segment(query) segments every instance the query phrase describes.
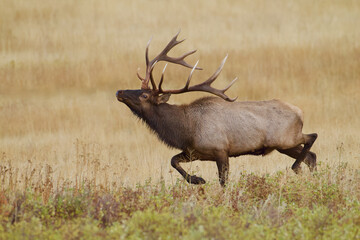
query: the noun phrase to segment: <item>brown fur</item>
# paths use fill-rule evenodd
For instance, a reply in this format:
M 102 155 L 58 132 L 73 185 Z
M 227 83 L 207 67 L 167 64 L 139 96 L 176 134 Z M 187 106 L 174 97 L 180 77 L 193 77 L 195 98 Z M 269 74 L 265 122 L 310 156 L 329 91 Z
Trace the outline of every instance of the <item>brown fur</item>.
M 166 103 L 171 95 L 157 95 L 148 90 L 120 90 L 117 94 L 118 100 L 125 103 L 128 107 L 154 131 L 161 140 L 171 147 L 179 149 L 183 152 L 173 157 L 171 163 L 188 182 L 198 184 L 205 183 L 205 180 L 200 177 L 188 175 L 178 163 L 196 160 L 207 160 L 216 161 L 219 172 L 219 177 L 221 185 L 225 184 L 228 176 L 229 164 L 228 158 L 247 154 L 258 155 L 266 155 L 275 149 L 297 160 L 292 167 L 295 172 L 299 171 L 301 162 L 305 160 L 311 171 L 316 168 L 316 155 L 309 151 L 318 134 L 302 134 L 303 120 L 302 111 L 296 107 L 278 100 L 243 102 L 229 102 L 216 97 L 209 97 L 201 98 L 187 105 L 171 105 Z

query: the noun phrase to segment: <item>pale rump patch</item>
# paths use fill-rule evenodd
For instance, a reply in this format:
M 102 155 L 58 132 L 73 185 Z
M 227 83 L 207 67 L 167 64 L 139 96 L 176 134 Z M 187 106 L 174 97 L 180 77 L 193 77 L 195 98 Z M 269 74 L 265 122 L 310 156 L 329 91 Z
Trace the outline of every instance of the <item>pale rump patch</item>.
M 304 121 L 303 112 L 301 109 L 296 106 L 293 105 L 289 103 L 283 102 L 282 103 L 287 106 L 291 109 L 298 115 L 302 122 Z

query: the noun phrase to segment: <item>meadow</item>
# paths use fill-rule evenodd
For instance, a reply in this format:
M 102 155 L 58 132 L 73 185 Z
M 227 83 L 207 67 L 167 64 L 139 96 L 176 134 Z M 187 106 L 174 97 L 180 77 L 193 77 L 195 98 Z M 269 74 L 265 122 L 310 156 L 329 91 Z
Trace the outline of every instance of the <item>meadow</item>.
M 155 239 L 159 238 L 218 239 L 257 238 L 274 239 L 289 238 L 298 239 L 327 238 L 360 239 L 360 169 L 360 33 L 360 3 L 354 0 L 288 1 L 241 0 L 179 1 L 114 1 L 81 0 L 77 1 L 1 0 L 0 12 L 0 239 L 43 238 L 111 238 Z M 199 64 L 204 70 L 195 73 L 192 82 L 201 82 L 213 73 L 225 55 L 229 56 L 222 73 L 214 85 L 219 88 L 225 86 L 236 76 L 240 80 L 227 92 L 230 97 L 238 96 L 238 101 L 253 100 L 280 99 L 300 107 L 304 112 L 304 133 L 318 132 L 319 136 L 312 149 L 317 155 L 320 171 L 312 176 L 304 167 L 304 173 L 299 176 L 291 172 L 292 159 L 274 152 L 266 157 L 245 156 L 230 160 L 230 185 L 224 190 L 218 186 L 216 163 L 196 162 L 182 165 L 187 170 L 209 181 L 205 186 L 188 186 L 170 164 L 170 158 L 179 151 L 165 146 L 125 106 L 116 100 L 115 93 L 118 89 L 136 89 L 141 87 L 136 75 L 138 67 L 143 74 L 145 66 L 145 47 L 151 36 L 150 56 L 155 56 L 181 28 L 180 38 L 187 38 L 185 42 L 171 52 L 174 56 L 193 49 L 199 50 L 188 61 L 193 64 L 199 59 Z M 178 88 L 184 85 L 190 70 L 171 65 L 167 68 L 165 88 Z M 188 93 L 170 98 L 171 104 L 184 104 L 207 94 Z M 155 79 L 159 79 L 163 63 L 155 71 Z

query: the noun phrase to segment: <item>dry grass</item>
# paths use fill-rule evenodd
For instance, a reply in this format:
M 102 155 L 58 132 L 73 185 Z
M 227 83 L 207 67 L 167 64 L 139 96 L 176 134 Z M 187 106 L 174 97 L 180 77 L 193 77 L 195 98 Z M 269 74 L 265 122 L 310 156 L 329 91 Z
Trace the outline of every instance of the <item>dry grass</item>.
M 21 177 L 33 168 L 45 171 L 51 167 L 55 180 L 76 182 L 80 178 L 88 177 L 102 183 L 115 181 L 119 184 L 132 185 L 150 178 L 158 180 L 162 177 L 167 182 L 174 182 L 180 176 L 171 170 L 170 158 L 179 151 L 169 149 L 161 143 L 134 117 L 126 107 L 115 100 L 116 89 L 138 88 L 140 84 L 135 75 L 137 67 L 144 68 L 144 49 L 149 36 L 154 36 L 150 52 L 154 56 L 181 27 L 181 36 L 188 39 L 174 54 L 196 48 L 198 52 L 191 62 L 198 58 L 204 70 L 194 75 L 194 82 L 204 79 L 216 68 L 225 54 L 229 52 L 229 58 L 217 86 L 223 86 L 236 76 L 241 80 L 228 92 L 230 96 L 238 95 L 240 100 L 257 100 L 277 98 L 290 102 L 302 108 L 305 113 L 304 132 L 317 132 L 319 137 L 313 148 L 321 163 L 333 165 L 344 160 L 357 169 L 360 165 L 360 108 L 357 104 L 360 100 L 360 30 L 357 26 L 360 21 L 360 3 L 354 0 L 344 1 L 329 0 L 315 1 L 230 1 L 91 1 L 53 1 L 4 0 L 0 9 L 0 137 L 1 165 L 11 165 L 13 170 L 18 168 L 17 180 L 24 181 Z M 266 157 L 242 157 L 231 160 L 231 178 L 236 179 L 242 171 L 268 173 L 288 168 L 294 160 L 276 153 Z M 168 70 L 166 86 L 170 88 L 182 85 L 189 71 L 172 65 Z M 208 180 L 217 178 L 215 163 L 193 163 L 185 166 Z M 194 93 L 181 96 L 172 96 L 171 103 L 186 103 L 202 95 Z

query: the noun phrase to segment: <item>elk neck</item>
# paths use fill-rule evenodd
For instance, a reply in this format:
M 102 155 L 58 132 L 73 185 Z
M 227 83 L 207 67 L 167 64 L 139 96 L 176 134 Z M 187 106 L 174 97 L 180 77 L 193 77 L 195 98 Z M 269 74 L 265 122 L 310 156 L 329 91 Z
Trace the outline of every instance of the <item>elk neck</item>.
M 150 128 L 157 134 L 160 140 L 161 140 L 171 147 L 183 150 L 188 146 L 190 140 L 189 135 L 191 132 L 191 124 L 189 118 L 186 117 L 185 110 L 186 106 L 172 105 L 165 103 L 154 106 L 149 111 L 144 111 L 141 118 L 145 121 Z

